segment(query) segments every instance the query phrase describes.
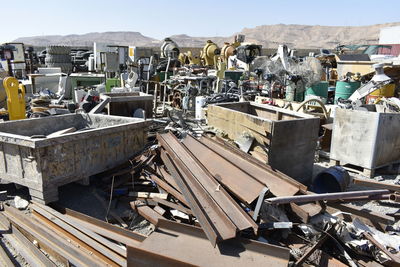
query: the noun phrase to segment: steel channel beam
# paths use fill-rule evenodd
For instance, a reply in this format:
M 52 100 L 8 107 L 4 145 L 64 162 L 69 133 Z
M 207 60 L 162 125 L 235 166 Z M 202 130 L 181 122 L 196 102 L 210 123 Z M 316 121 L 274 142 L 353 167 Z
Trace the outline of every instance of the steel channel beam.
M 184 138 L 182 142 L 185 146 L 193 155 L 217 180 L 223 184 L 236 196 L 242 201 L 248 204 L 252 203 L 259 195 L 265 186 L 253 177 L 239 168 L 235 165 L 224 158 L 214 151 L 210 149 L 196 139 L 189 135 Z
M 288 177 L 283 179 L 284 176 L 265 167 L 269 165 L 263 164 L 266 166 L 260 166 L 260 163 L 255 164 L 254 159 L 250 160 L 248 155 L 239 154 L 235 151 L 224 146 L 208 138 L 201 137 L 200 142 L 216 153 L 239 168 L 244 172 L 256 179 L 260 182 L 268 187 L 272 194 L 276 196 L 281 196 L 294 195 L 300 191 L 303 186 L 296 181 Z
M 265 200 L 267 203 L 274 204 L 302 203 L 306 202 L 319 201 L 337 199 L 345 199 L 351 197 L 365 196 L 376 195 L 384 195 L 390 193 L 390 190 L 367 190 L 365 191 L 357 191 L 345 192 L 333 193 L 315 194 L 301 195 L 282 197 L 278 197 L 270 198 Z
M 189 206 L 193 212 L 196 216 L 203 228 L 208 238 L 215 247 L 216 242 L 219 237 L 218 232 L 209 220 L 206 213 L 202 208 L 200 204 L 194 196 L 193 193 L 184 181 L 181 175 L 177 169 L 169 155 L 162 148 L 160 154 L 161 158 L 168 169 L 172 174 L 172 175 L 185 197 L 189 203 Z
M 287 266 L 290 255 L 289 249 L 264 243 L 242 238 L 237 238 L 220 243 L 217 248 L 210 246 L 206 236 L 201 228 L 161 219 L 156 231 L 151 234 L 142 244 L 139 248 L 148 252 L 170 258 L 180 262 L 190 263 L 196 266 L 204 266 L 211 267 L 222 266 L 239 267 L 248 266 Z
M 374 181 L 367 180 L 355 178 L 353 179 L 353 183 L 358 185 L 370 187 L 380 189 L 385 189 L 393 191 L 400 191 L 400 185 L 390 184 Z
M 63 208 L 64 214 L 70 218 L 74 220 L 88 229 L 97 233 L 98 234 L 126 245 L 133 246 L 139 246 L 137 245 L 147 237 L 143 235 L 138 233 L 137 233 L 118 227 L 97 219 L 67 208 Z
M 170 167 L 171 172 L 176 174 L 172 177 L 174 177 L 185 197 L 188 201 L 190 207 L 204 229 L 212 245 L 215 246 L 217 241 L 218 241 L 235 237 L 237 228 L 235 226 L 230 220 L 225 217 L 226 216 L 217 204 L 215 204 L 204 191 L 199 184 L 194 182 L 194 177 L 188 178 L 192 175 L 180 161 L 179 163 L 179 158 L 175 156 L 173 159 L 169 158 L 172 155 L 167 154 L 169 160 L 167 167 Z M 185 171 L 186 172 L 181 174 L 180 171 Z M 164 147 L 169 145 L 164 144 Z M 184 175 L 187 179 L 183 178 Z M 179 167 L 175 165 L 176 163 Z
M 83 253 L 80 250 L 61 238 L 54 232 L 50 231 L 39 222 L 33 219 L 27 220 L 26 215 L 21 213 L 13 208 L 4 205 L 5 213 L 6 217 L 19 227 L 20 227 L 32 235 L 40 242 L 51 248 L 58 253 L 67 259 L 73 264 L 77 266 L 105 266 L 91 257 Z
M 215 203 L 221 208 L 226 215 L 236 226 L 240 231 L 249 228 L 253 228 L 256 233 L 258 226 L 252 219 L 236 202 L 214 178 L 203 165 L 194 158 L 193 156 L 171 132 L 163 135 L 162 136 L 167 144 L 173 145 L 174 156 L 177 157 L 173 160 L 181 161 L 182 165 L 186 166 L 185 170 L 191 173 L 195 183 L 199 183 L 203 191 L 207 192 L 213 201 Z
M 5 227 L 9 229 L 9 233 L 1 234 L 14 248 L 18 248 L 18 251 L 25 260 L 32 266 L 46 266 L 44 267 L 57 266 L 34 245 L 15 227 L 11 224 L 3 214 L 0 214 L 0 224 Z
M 154 174 L 150 174 L 150 177 L 154 182 L 168 193 L 170 194 L 187 206 L 189 205 L 183 195 L 167 183 L 159 178 L 155 175 Z
M 118 264 L 122 266 L 126 266 L 126 259 L 112 251 L 107 247 L 100 243 L 94 240 L 90 237 L 71 226 L 45 210 L 41 208 L 37 205 L 31 205 L 31 208 L 42 216 L 49 220 L 78 239 L 85 243 L 93 249 L 97 251 L 109 259 Z

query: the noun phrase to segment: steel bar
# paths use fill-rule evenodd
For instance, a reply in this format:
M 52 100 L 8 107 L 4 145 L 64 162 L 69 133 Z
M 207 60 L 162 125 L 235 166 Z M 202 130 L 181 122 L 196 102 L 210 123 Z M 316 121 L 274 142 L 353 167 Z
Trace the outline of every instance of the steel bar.
M 256 231 L 257 225 L 247 213 L 236 202 L 214 178 L 193 156 L 172 133 L 169 133 L 162 136 L 170 144 L 174 144 L 173 149 L 178 158 L 187 168 L 202 187 L 221 208 L 228 217 L 236 226 L 240 230 L 252 228 Z
M 9 207 L 5 205 L 5 214 L 7 218 L 15 224 L 31 234 L 40 242 L 51 248 L 59 254 L 67 259 L 73 264 L 77 266 L 105 266 L 87 255 L 83 254 L 80 250 L 61 238 L 54 232 L 50 231 L 39 222 L 33 219 L 27 220 L 25 215 L 13 208 Z
M 87 256 L 91 257 L 91 260 L 96 262 L 99 266 L 119 266 L 118 264 L 111 260 L 101 253 L 95 250 L 94 248 L 82 241 L 71 233 L 56 224 L 44 216 L 33 210 L 32 214 L 35 219 L 49 230 L 56 234 L 60 239 L 69 243 L 74 247 L 78 248 L 80 254 L 83 259 Z
M 251 266 L 288 266 L 289 255 L 289 249 L 282 247 L 243 238 L 237 238 L 220 243 L 217 247 L 211 247 L 208 240 L 201 228 L 161 219 L 156 231 L 151 234 L 142 244 L 140 248 L 155 255 L 159 255 L 174 259 L 178 261 L 192 264 L 196 266 L 205 266 L 209 267 L 224 266 L 236 267 Z M 128 250 L 128 262 L 130 252 Z
M 382 223 L 386 225 L 391 224 L 392 224 L 396 221 L 394 217 L 364 209 L 361 207 L 349 204 L 335 203 L 328 202 L 327 205 L 336 209 L 364 218 L 376 223 Z
M 71 226 L 77 229 L 98 242 L 106 246 L 123 257 L 126 257 L 126 250 L 123 249 L 115 243 L 88 229 L 66 215 L 62 214 L 48 206 L 36 203 L 32 204 L 40 207 L 49 213 L 53 216 L 67 223 Z
M 11 224 L 3 214 L 0 214 L 0 223 L 4 228 L 8 228 L 8 232 L 1 235 L 15 248 L 19 248 L 18 249 L 19 254 L 32 266 L 57 266 L 34 245 L 15 227 Z
M 174 209 L 180 211 L 189 215 L 193 215 L 193 212 L 189 209 L 177 204 L 171 202 L 160 198 L 154 197 L 152 200 L 158 203 L 168 207 L 172 209 Z
M 90 237 L 71 226 L 48 212 L 37 205 L 31 205 L 31 208 L 36 212 L 61 228 L 65 231 L 74 236 L 78 239 L 85 243 L 93 249 L 97 251 L 106 257 L 119 265 L 123 266 L 127 264 L 125 258 L 117 254 L 106 247 L 102 244 L 94 240 Z
M 188 206 L 188 203 L 182 194 L 175 189 L 167 183 L 159 178 L 155 175 L 154 174 L 150 174 L 150 177 L 154 182 L 168 193 L 175 197 L 177 199 L 181 202 L 187 206 Z
M 1 266 L 6 267 L 13 267 L 15 266 L 11 260 L 7 253 L 4 249 L 3 244 L 0 244 L 0 262 Z
M 310 257 L 313 252 L 317 249 L 327 240 L 328 236 L 328 234 L 326 234 L 322 237 L 303 254 L 301 258 L 300 258 L 295 262 L 294 266 L 302 266 L 305 261 Z
M 181 175 L 176 168 L 172 160 L 166 152 L 161 148 L 161 157 L 164 163 L 172 174 L 179 187 L 187 200 L 191 209 L 196 216 L 202 226 L 207 237 L 211 242 L 215 246 L 218 236 L 219 238 L 217 231 L 210 221 L 207 215 L 200 205 L 200 204 L 196 199 L 189 187 L 185 184 Z
M 315 194 L 301 195 L 282 197 L 277 197 L 266 199 L 266 202 L 272 204 L 278 204 L 297 203 L 328 200 L 337 199 L 343 199 L 351 197 L 365 196 L 376 195 L 380 195 L 389 194 L 391 190 L 368 190 L 364 191 L 357 191 L 345 192 L 333 193 Z
M 217 180 L 223 184 L 236 196 L 245 203 L 250 204 L 257 198 L 265 186 L 256 179 L 227 160 L 194 138 L 189 135 L 184 138 L 182 142 L 185 146 L 193 155 Z
M 157 226 L 158 224 L 158 220 L 162 218 L 164 218 L 163 217 L 151 208 L 143 203 L 144 202 L 137 201 L 133 201 L 135 202 L 130 202 L 130 204 L 131 208 L 135 210 L 143 217 L 154 225 Z
M 183 176 L 174 176 L 175 179 L 188 202 L 195 215 L 206 232 L 209 239 L 214 247 L 218 241 L 232 238 L 236 236 L 236 227 L 230 220 L 225 217 L 223 210 L 212 201 L 208 194 L 205 194 L 200 185 L 196 181 L 194 177 L 184 179 Z M 192 175 L 189 170 L 184 170 L 185 166 L 181 165 L 179 170 L 186 173 L 183 174 L 187 177 Z M 177 156 L 174 160 L 170 159 L 171 163 L 179 164 Z M 176 170 L 172 172 L 179 173 L 178 168 L 174 165 L 173 168 Z
M 380 189 L 385 189 L 393 191 L 400 191 L 400 185 L 390 184 L 380 182 L 369 180 L 354 178 L 353 181 L 354 184 L 370 187 Z
M 137 233 L 118 227 L 97 219 L 78 212 L 67 208 L 63 208 L 62 211 L 65 215 L 79 223 L 85 227 L 103 236 L 121 243 L 131 246 L 138 246 L 147 236 Z
M 398 265 L 399 263 L 400 265 L 400 258 L 392 253 L 386 249 L 386 247 L 379 243 L 370 233 L 366 232 L 364 232 L 363 235 L 364 237 L 377 247 L 383 252 L 393 261 Z
M 400 194 L 398 193 L 394 193 L 396 194 L 391 194 L 389 197 L 390 200 L 396 202 L 400 202 Z

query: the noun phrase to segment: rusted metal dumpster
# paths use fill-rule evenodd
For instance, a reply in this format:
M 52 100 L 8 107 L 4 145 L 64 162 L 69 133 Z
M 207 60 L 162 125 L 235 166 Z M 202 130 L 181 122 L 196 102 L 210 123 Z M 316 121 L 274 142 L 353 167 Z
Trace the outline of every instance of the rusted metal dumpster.
M 108 114 L 111 115 L 132 117 L 134 113 L 138 108 L 144 110 L 146 118 L 151 118 L 153 114 L 153 104 L 154 96 L 141 92 L 116 93 L 110 92 L 101 94 L 110 97 L 110 102 L 108 105 Z
M 144 146 L 146 135 L 146 127 L 150 122 L 135 118 L 102 115 L 96 114 L 70 114 L 59 116 L 13 121 L 0 123 L 0 177 L 2 183 L 14 183 L 28 187 L 32 198 L 45 203 L 56 201 L 58 197 L 58 187 L 62 185 L 88 178 L 90 176 L 114 167 L 126 161 Z M 74 132 L 53 136 L 46 137 L 55 132 L 74 127 Z
M 259 104 L 248 102 L 242 102 L 238 103 L 226 103 L 208 106 L 207 114 L 208 124 L 222 131 L 231 139 L 236 140 L 245 133 L 255 138 L 250 153 L 254 155 L 261 154 L 266 163 L 306 185 L 311 181 L 315 151 L 317 145 L 319 125 L 319 118 L 309 115 L 267 105 Z M 260 148 L 257 152 L 254 148 Z

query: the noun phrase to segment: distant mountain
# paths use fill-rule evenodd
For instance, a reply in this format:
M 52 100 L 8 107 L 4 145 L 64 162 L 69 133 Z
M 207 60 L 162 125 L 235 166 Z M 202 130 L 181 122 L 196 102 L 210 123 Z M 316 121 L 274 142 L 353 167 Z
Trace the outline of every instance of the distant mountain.
M 385 27 L 396 26 L 400 25 L 400 22 L 394 23 L 379 24 L 367 26 L 352 26 L 288 25 L 283 24 L 258 26 L 254 28 L 245 28 L 240 32 L 228 37 L 194 37 L 184 34 L 171 36 L 172 39 L 177 42 L 180 47 L 202 47 L 208 39 L 212 40 L 221 46 L 225 42 L 232 42 L 235 35 L 240 34 L 246 35 L 246 42 L 253 42 L 261 45 L 265 48 L 274 48 L 283 43 L 292 48 L 333 48 L 339 44 L 372 44 L 378 42 L 380 29 Z M 38 46 L 44 46 L 54 44 L 58 44 L 76 46 L 92 46 L 93 42 L 97 42 L 111 44 L 145 46 L 159 46 L 163 41 L 145 36 L 138 32 L 110 32 L 96 33 L 98 32 L 79 35 L 75 34 L 62 36 L 58 35 L 27 37 L 22 37 L 15 40 L 15 42 L 23 42 L 27 44 Z

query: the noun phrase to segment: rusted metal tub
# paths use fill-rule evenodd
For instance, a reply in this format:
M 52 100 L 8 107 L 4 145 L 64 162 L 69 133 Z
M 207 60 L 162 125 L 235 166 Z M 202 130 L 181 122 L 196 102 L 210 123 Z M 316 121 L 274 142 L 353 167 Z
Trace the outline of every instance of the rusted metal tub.
M 93 114 L 70 114 L 43 118 L 22 120 L 0 123 L 0 178 L 2 183 L 14 183 L 28 187 L 32 198 L 46 203 L 58 200 L 58 187 L 65 184 L 86 179 L 90 176 L 114 167 L 126 161 L 144 146 L 146 135 L 146 127 L 150 122 L 141 119 Z M 73 126 L 77 131 L 53 137 L 45 137 L 50 134 Z

